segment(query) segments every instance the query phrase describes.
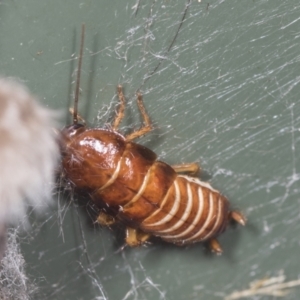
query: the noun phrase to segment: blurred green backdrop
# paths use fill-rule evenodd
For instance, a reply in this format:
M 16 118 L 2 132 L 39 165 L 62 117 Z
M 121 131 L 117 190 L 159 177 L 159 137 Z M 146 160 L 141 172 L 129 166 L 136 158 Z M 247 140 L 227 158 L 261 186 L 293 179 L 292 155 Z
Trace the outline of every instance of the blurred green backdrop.
M 123 84 L 128 101 L 123 130 L 127 131 L 138 126 L 140 121 L 135 104 L 135 91 L 141 87 L 147 109 L 156 127 L 155 131 L 140 141 L 157 152 L 161 159 L 171 163 L 199 161 L 213 185 L 229 198 L 233 206 L 243 211 L 249 220 L 246 228 L 231 228 L 219 238 L 225 252 L 220 258 L 207 252 L 203 244 L 182 248 L 158 242 L 136 249 L 123 248 L 123 234 L 105 228 L 91 227 L 88 213 L 76 210 L 61 194 L 53 195 L 55 203 L 45 218 L 33 220 L 32 229 L 23 235 L 22 248 L 27 265 L 27 272 L 40 288 L 35 299 L 222 299 L 235 290 L 247 289 L 250 282 L 268 276 L 275 276 L 283 269 L 288 281 L 300 277 L 299 246 L 299 212 L 300 123 L 299 26 L 300 4 L 297 0 L 223 1 L 191 1 L 184 23 L 171 50 L 167 50 L 178 28 L 186 3 L 178 0 L 145 1 L 73 0 L 62 1 L 2 0 L 0 4 L 0 63 L 2 75 L 20 78 L 49 107 L 62 112 L 61 127 L 67 122 L 74 83 L 81 23 L 85 22 L 87 27 L 82 75 L 80 111 L 92 126 L 102 126 L 109 121 L 116 104 L 116 84 Z M 294 288 L 285 299 L 300 299 L 300 288 Z M 162 59 L 162 65 L 143 86 L 144 80 Z M 275 299 L 267 295 L 254 297 L 250 299 Z

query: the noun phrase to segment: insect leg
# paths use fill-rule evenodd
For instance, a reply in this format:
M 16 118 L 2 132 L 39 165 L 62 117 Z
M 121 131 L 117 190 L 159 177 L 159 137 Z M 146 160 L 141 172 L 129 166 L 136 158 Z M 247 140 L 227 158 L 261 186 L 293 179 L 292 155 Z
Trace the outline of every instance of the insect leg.
M 114 121 L 113 124 L 112 128 L 116 131 L 118 128 L 124 116 L 125 104 L 125 97 L 123 93 L 123 89 L 121 85 L 118 85 L 117 90 L 118 97 L 120 102 L 120 105 Z
M 223 251 L 221 246 L 217 239 L 213 238 L 214 239 L 209 240 L 209 247 L 211 250 L 212 251 L 219 255 L 222 254 Z
M 142 94 L 138 92 L 137 95 L 137 103 L 140 111 L 143 118 L 144 124 L 141 128 L 126 136 L 126 140 L 129 141 L 131 141 L 135 139 L 144 135 L 152 130 L 151 120 L 146 111 L 143 103 Z
M 127 227 L 126 230 L 126 242 L 130 247 L 134 247 L 139 246 L 145 242 L 150 238 L 150 234 L 144 232 L 140 230 L 129 227 Z
M 196 176 L 199 173 L 200 169 L 199 165 L 196 163 L 183 163 L 185 164 L 171 165 L 171 166 L 175 171 L 177 173 L 189 173 L 187 174 L 192 175 Z
M 240 224 L 240 225 L 245 226 L 246 222 L 246 218 L 245 217 L 241 212 L 237 211 L 234 210 L 229 213 L 229 219 L 231 219 L 235 221 Z
M 101 225 L 104 226 L 109 226 L 114 224 L 115 222 L 115 218 L 112 216 L 101 211 L 98 217 L 97 218 L 96 222 Z

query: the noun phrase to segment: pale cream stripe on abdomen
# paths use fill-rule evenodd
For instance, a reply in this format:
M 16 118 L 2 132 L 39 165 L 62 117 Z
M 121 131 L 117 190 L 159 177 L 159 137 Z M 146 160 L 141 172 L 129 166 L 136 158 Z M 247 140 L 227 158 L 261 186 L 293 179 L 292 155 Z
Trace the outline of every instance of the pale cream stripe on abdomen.
M 184 237 L 188 235 L 197 225 L 201 219 L 201 218 L 203 214 L 204 203 L 204 199 L 202 189 L 201 187 L 198 187 L 198 198 L 199 204 L 197 213 L 194 219 L 188 228 L 181 233 L 180 233 L 176 235 L 170 235 L 162 237 L 165 239 L 184 239 Z
M 148 170 L 145 176 L 142 184 L 141 185 L 139 190 L 136 194 L 124 207 L 125 209 L 127 205 L 128 206 L 132 205 L 132 203 L 136 202 L 141 196 L 143 193 L 146 187 L 150 177 L 151 168 L 154 167 L 154 163 Z
M 182 232 L 178 234 L 174 235 L 163 236 L 164 239 L 168 239 L 170 240 L 177 239 L 186 240 L 184 239 L 190 240 L 191 237 L 189 237 L 190 233 L 197 227 L 203 215 L 204 200 L 202 188 L 203 190 L 203 188 L 215 193 L 219 194 L 218 190 L 213 189 L 209 183 L 203 182 L 196 178 L 188 176 L 182 175 L 181 175 L 177 177 L 185 178 L 189 183 L 196 185 L 198 188 L 198 195 L 199 207 L 197 213 L 195 217 L 191 222 L 191 223 L 188 228 L 187 228 Z M 209 222 L 208 221 L 212 217 L 208 217 L 213 214 L 213 208 L 211 211 L 211 203 L 212 203 L 209 198 L 209 212 L 207 216 L 207 218 L 205 222 L 201 228 L 201 234 L 205 225 L 206 226 Z
M 201 187 L 207 188 L 208 189 L 212 191 L 213 192 L 220 194 L 220 192 L 212 187 L 208 182 L 204 182 L 200 180 L 197 178 L 189 176 L 184 175 L 180 175 L 177 177 L 181 178 L 185 178 L 188 181 L 193 183 Z
M 193 198 L 190 184 L 187 181 L 186 185 L 187 189 L 187 202 L 185 210 L 183 214 L 179 220 L 172 226 L 171 227 L 164 230 L 160 230 L 155 232 L 155 234 L 162 234 L 171 232 L 175 230 L 181 226 L 187 220 L 190 215 L 193 204 Z M 181 202 L 183 199 L 180 198 Z M 176 192 L 177 194 L 177 191 Z
M 203 234 L 207 227 L 213 217 L 213 216 L 215 209 L 213 195 L 211 192 L 209 195 L 209 212 L 205 222 L 201 228 L 197 233 L 190 237 L 186 239 L 183 239 L 187 242 L 191 241 L 190 242 L 198 240 L 203 240 L 203 237 L 200 236 Z M 211 233 L 212 231 L 208 232 Z
M 151 231 L 151 227 L 153 227 L 161 225 L 166 223 L 172 219 L 178 210 L 180 202 L 180 192 L 178 184 L 175 179 L 175 181 L 173 182 L 175 189 L 175 199 L 172 207 L 170 211 L 166 213 L 165 217 L 164 217 L 160 220 L 154 223 L 147 224 L 146 229 L 147 227 L 147 231 Z M 154 214 L 156 214 L 162 210 L 164 202 L 167 201 L 169 193 L 167 193 L 162 203 L 161 208 L 160 208 L 157 210 L 151 215 L 147 218 L 151 218 Z M 156 231 L 153 233 L 156 234 Z M 147 220 L 146 218 L 145 222 Z
M 99 191 L 103 190 L 109 186 L 114 183 L 114 182 L 118 176 L 120 169 L 121 165 L 122 157 L 118 160 L 117 166 L 112 176 L 103 186 L 98 189 L 98 191 Z
M 204 236 L 199 239 L 201 240 L 206 240 L 210 238 L 215 235 L 216 231 L 220 224 L 223 220 L 223 205 L 224 203 L 220 197 L 218 199 L 218 212 L 217 217 L 215 221 L 215 223 L 212 229 Z M 191 237 L 191 241 L 192 240 L 196 241 L 198 235 L 194 235 L 196 236 Z
M 148 169 L 148 170 L 145 176 L 142 184 L 138 192 L 137 193 L 125 206 L 130 204 L 138 200 L 144 191 L 149 179 L 152 166 Z M 119 174 L 124 153 L 123 154 L 117 164 L 117 166 L 112 176 L 107 182 L 107 183 L 100 188 L 99 187 L 99 191 L 103 190 L 114 183 L 117 178 Z

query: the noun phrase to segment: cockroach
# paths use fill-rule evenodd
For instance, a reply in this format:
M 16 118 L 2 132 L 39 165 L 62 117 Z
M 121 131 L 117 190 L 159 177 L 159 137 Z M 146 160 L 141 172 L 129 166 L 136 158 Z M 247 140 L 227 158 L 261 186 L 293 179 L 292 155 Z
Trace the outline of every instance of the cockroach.
M 79 122 L 80 118 L 77 111 L 85 27 L 83 25 L 82 30 L 80 51 L 73 114 L 73 123 L 62 130 L 61 146 L 62 156 L 62 174 L 76 190 L 86 194 L 101 211 L 96 221 L 103 225 L 110 225 L 117 221 L 121 221 L 126 227 L 126 243 L 130 246 L 137 246 L 148 240 L 151 235 L 159 237 L 165 241 L 179 245 L 183 245 L 203 241 L 208 241 L 211 249 L 217 253 L 221 253 L 222 249 L 216 237 L 225 230 L 230 220 L 233 220 L 244 226 L 246 221 L 241 212 L 229 209 L 229 201 L 217 190 L 208 183 L 199 180 L 196 176 L 200 167 L 195 163 L 176 165 L 171 166 L 157 159 L 157 155 L 149 149 L 133 141 L 148 133 L 152 130 L 152 124 L 144 106 L 141 93 L 137 92 L 137 104 L 144 123 L 141 128 L 125 136 L 118 131 L 119 126 L 124 116 L 125 102 L 122 86 L 117 86 L 117 93 L 120 104 L 114 120 L 109 129 L 95 128 L 87 128 L 84 122 Z

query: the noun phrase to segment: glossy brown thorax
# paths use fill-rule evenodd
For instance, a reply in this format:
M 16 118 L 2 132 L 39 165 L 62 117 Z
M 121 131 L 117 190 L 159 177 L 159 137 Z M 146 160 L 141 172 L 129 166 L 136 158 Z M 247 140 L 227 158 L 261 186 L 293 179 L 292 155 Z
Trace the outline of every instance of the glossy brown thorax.
M 68 126 L 63 132 L 62 148 L 63 150 L 63 161 L 62 161 L 64 173 L 73 185 L 78 189 L 82 189 L 91 191 L 95 191 L 105 184 L 115 169 L 118 160 L 122 154 L 125 148 L 125 141 L 123 136 L 114 132 L 102 129 L 87 129 L 83 127 L 73 131 Z
M 123 207 L 119 210 L 125 211 L 129 218 L 139 220 L 144 219 L 151 212 L 156 209 L 168 190 L 177 175 L 173 169 L 168 165 L 162 162 L 156 161 L 156 154 L 149 149 L 141 145 L 131 142 L 126 141 L 124 136 L 114 131 L 101 129 L 86 129 L 81 127 L 76 131 L 69 127 L 63 131 L 63 158 L 62 162 L 64 175 L 77 189 L 89 192 L 94 202 L 100 206 L 104 203 L 109 206 L 117 207 Z M 145 179 L 147 172 L 150 180 L 147 181 L 147 185 L 137 201 L 131 201 L 138 193 Z M 125 206 L 130 202 L 135 203 L 133 210 L 131 206 Z

